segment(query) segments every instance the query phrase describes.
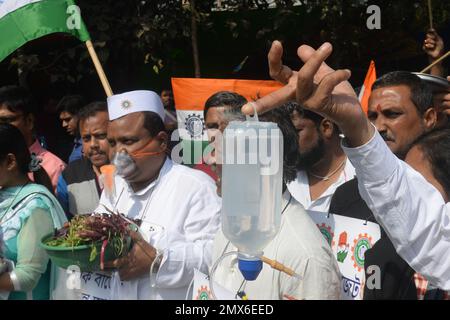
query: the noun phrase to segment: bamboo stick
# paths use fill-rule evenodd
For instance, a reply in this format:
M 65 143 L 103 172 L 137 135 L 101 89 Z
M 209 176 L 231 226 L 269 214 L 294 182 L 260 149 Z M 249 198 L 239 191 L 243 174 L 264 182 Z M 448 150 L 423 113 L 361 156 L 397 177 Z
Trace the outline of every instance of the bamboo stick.
M 449 56 L 450 56 L 450 51 L 448 51 L 448 52 L 438 59 L 432 63 L 424 69 L 420 71 L 420 73 L 424 73 L 429 70 L 434 66 L 442 61 Z
M 91 58 L 94 64 L 96 70 L 101 82 L 107 96 L 108 97 L 112 96 L 114 94 L 113 93 L 108 80 L 105 74 L 102 66 L 99 60 L 91 40 L 89 40 L 85 42 L 85 43 Z
M 428 0 L 428 9 L 429 15 L 430 29 L 433 29 L 433 22 L 432 7 L 431 0 Z

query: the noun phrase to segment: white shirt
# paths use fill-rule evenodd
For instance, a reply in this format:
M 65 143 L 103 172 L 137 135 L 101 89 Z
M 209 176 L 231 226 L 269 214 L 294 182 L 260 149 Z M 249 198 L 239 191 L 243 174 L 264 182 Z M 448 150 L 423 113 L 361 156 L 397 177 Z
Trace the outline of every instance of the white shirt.
M 328 212 L 330 205 L 332 197 L 337 188 L 344 183 L 354 178 L 355 174 L 355 170 L 353 166 L 350 161 L 346 161 L 344 169 L 341 173 L 338 180 L 334 183 L 321 195 L 313 201 L 311 200 L 309 182 L 308 175 L 306 171 L 302 170 L 297 172 L 297 179 L 291 182 L 287 185 L 289 191 L 295 199 L 303 205 L 306 210 L 316 211 L 323 212 Z
M 373 138 L 365 145 L 355 148 L 343 148 L 356 170 L 360 194 L 374 214 L 375 217 L 387 233 L 398 253 L 415 271 L 420 273 L 433 284 L 444 290 L 450 290 L 450 203 L 446 203 L 439 191 L 426 181 L 422 175 L 400 160 L 390 151 L 377 131 Z
M 302 277 L 300 281 L 293 277 L 273 269 L 268 264 L 263 264 L 263 268 L 256 281 L 248 281 L 243 289 L 250 300 L 258 299 L 265 300 L 277 300 L 293 298 L 298 299 L 339 299 L 341 278 L 338 266 L 330 247 L 319 230 L 300 204 L 292 197 L 288 207 L 289 191 L 283 195 L 282 207 L 286 208 L 281 218 L 280 231 L 276 236 L 264 249 L 264 257 L 278 261 L 294 271 Z M 236 294 L 244 278 L 238 268 L 236 254 L 223 259 L 218 266 L 213 279 L 218 284 Z M 219 231 L 214 242 L 213 257 L 213 263 L 224 253 L 238 250 L 225 237 L 222 231 Z
M 156 277 L 156 289 L 150 289 L 150 277 L 146 276 L 124 283 L 118 296 L 112 297 L 123 299 L 185 299 L 188 286 L 192 279 L 195 268 L 206 273 L 211 262 L 212 248 L 212 243 L 220 224 L 220 216 L 221 200 L 216 193 L 216 187 L 212 179 L 204 173 L 173 162 L 167 158 L 157 180 L 142 190 L 135 192 L 120 176 L 115 179 L 116 196 L 111 202 L 103 191 L 100 203 L 115 211 L 117 210 L 132 219 L 143 219 L 140 231 L 151 245 L 165 253 Z M 100 205 L 97 211 L 105 211 Z

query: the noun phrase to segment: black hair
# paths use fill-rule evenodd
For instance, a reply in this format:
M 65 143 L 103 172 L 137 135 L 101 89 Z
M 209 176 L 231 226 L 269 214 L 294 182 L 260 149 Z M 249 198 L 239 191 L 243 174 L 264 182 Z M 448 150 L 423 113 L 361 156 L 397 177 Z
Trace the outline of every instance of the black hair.
M 289 102 L 280 107 L 285 110 L 286 110 L 287 114 L 290 116 L 296 111 L 304 118 L 312 120 L 318 128 L 324 117 L 312 111 L 305 109 L 295 102 Z
M 423 81 L 416 75 L 410 72 L 404 71 L 395 71 L 386 74 L 379 78 L 373 83 L 372 87 L 372 91 L 380 88 L 403 85 L 408 87 L 410 90 L 410 98 L 416 107 L 419 114 L 422 115 L 433 105 L 433 98 L 432 91 L 429 85 Z
M 165 131 L 165 128 L 164 123 L 160 116 L 156 113 L 151 111 L 145 111 L 143 112 L 144 116 L 144 128 L 149 132 L 151 137 L 155 137 L 159 132 L 164 131 Z
M 246 98 L 241 95 L 234 92 L 226 91 L 219 91 L 208 98 L 205 104 L 204 114 L 206 115 L 209 109 L 213 107 L 224 107 L 222 106 L 230 107 L 233 109 L 239 109 L 248 102 Z
M 7 86 L 0 87 L 0 105 L 4 105 L 12 112 L 22 112 L 24 115 L 33 114 L 36 112 L 36 106 L 33 98 L 27 89 L 18 86 L 12 85 Z
M 28 148 L 26 144 L 25 139 L 19 129 L 12 125 L 8 124 L 0 124 L 0 161 L 4 161 L 8 154 L 14 154 L 17 162 L 20 173 L 27 175 L 29 171 L 29 165 L 31 161 L 31 156 Z M 53 188 L 49 177 L 45 170 L 43 168 L 33 173 L 35 182 L 43 185 L 53 193 Z
M 96 101 L 98 102 L 93 102 L 81 108 L 78 113 L 78 117 L 79 121 L 84 120 L 95 115 L 96 113 L 101 112 L 108 112 L 108 110 L 107 103 L 102 101 Z
M 289 117 L 289 113 L 286 108 L 279 108 L 266 112 L 258 117 L 263 121 L 268 121 L 276 123 L 280 129 L 283 135 L 283 180 L 285 184 L 287 184 L 292 181 L 296 179 L 297 171 L 297 163 L 299 150 L 298 149 L 298 135 L 296 130 L 292 122 Z
M 77 115 L 81 108 L 86 105 L 85 99 L 80 95 L 67 95 L 69 96 L 64 96 L 59 102 L 57 106 L 57 110 L 58 114 L 62 113 L 63 112 L 67 112 L 71 114 L 72 115 Z
M 286 110 L 288 115 L 291 117 L 295 110 L 296 111 L 300 114 L 300 116 L 306 119 L 309 119 L 314 122 L 315 125 L 317 129 L 319 129 L 321 122 L 325 119 L 322 116 L 312 111 L 306 109 L 299 105 L 298 103 L 294 102 L 289 102 L 282 106 L 282 108 Z M 333 126 L 334 131 L 332 131 L 336 134 L 340 134 L 341 133 L 339 127 L 333 122 L 331 122 Z
M 443 187 L 448 197 L 450 197 L 450 128 L 445 128 L 435 129 L 421 136 L 412 143 L 412 146 L 417 146 L 422 152 L 431 165 L 433 174 L 436 179 Z

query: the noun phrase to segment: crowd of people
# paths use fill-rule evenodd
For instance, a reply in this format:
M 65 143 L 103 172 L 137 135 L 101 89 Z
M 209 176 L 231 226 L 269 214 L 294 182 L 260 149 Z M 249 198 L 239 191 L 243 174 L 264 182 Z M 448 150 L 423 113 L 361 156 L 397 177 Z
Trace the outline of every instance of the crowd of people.
M 224 259 L 215 271 L 214 281 L 234 295 L 243 292 L 250 299 L 341 299 L 341 272 L 331 247 L 312 219 L 314 212 L 325 212 L 380 224 L 381 238 L 365 252 L 364 267 L 367 278 L 372 275 L 371 266 L 379 266 L 381 283 L 377 286 L 364 285 L 364 299 L 446 299 L 450 290 L 450 260 L 446 258 L 450 249 L 450 76 L 446 87 L 436 87 L 412 72 L 393 71 L 381 76 L 372 87 L 366 116 L 349 81 L 351 70 L 334 70 L 324 62 L 332 52 L 332 45 L 326 42 L 317 50 L 304 44 L 297 51 L 304 65 L 298 72 L 281 63 L 282 44 L 275 40 L 268 55 L 270 76 L 284 85 L 279 89 L 252 102 L 236 92 L 222 91 L 213 93 L 204 106 L 205 127 L 213 149 L 208 160 L 216 179 L 201 171 L 173 161 L 170 156 L 171 143 L 170 134 L 177 126 L 172 92 L 165 88 L 160 95 L 152 91 L 140 90 L 114 95 L 103 101 L 86 102 L 81 95 L 66 96 L 57 104 L 61 124 L 73 139 L 73 149 L 66 163 L 42 146 L 36 131 L 34 99 L 25 88 L 12 85 L 0 88 L 0 299 L 184 299 L 189 295 L 195 269 L 208 275 L 215 261 L 225 254 L 237 250 L 221 229 L 222 164 L 218 152 L 219 137 L 231 121 L 243 121 L 256 110 L 260 115 L 260 121 L 277 123 L 283 135 L 283 180 L 280 231 L 264 249 L 264 255 L 293 270 L 297 276 L 290 276 L 265 264 L 256 281 L 245 281 L 233 256 Z M 131 231 L 134 244 L 126 255 L 107 263 L 98 273 L 109 280 L 108 284 L 97 290 L 88 285 L 88 278 L 83 272 L 77 293 L 65 286 L 67 274 L 53 265 L 40 243 L 42 238 L 77 216 L 106 211 L 123 214 L 138 225 L 138 232 Z M 444 54 L 444 43 L 435 30 L 429 30 L 422 46 L 432 63 Z M 116 171 L 112 185 L 108 184 L 101 168 L 113 164 Z M 431 74 L 444 78 L 448 75 L 441 62 L 431 68 Z

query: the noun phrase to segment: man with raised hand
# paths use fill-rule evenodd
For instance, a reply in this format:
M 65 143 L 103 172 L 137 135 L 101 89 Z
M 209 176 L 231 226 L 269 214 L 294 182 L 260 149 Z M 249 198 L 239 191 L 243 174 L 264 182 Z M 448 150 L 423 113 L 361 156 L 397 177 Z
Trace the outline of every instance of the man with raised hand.
M 253 113 L 253 103 L 259 113 L 279 106 L 287 101 L 296 99 L 298 103 L 310 110 L 329 118 L 337 124 L 346 137 L 343 148 L 355 168 L 361 195 L 377 219 L 387 232 L 397 251 L 415 270 L 425 276 L 431 283 L 444 290 L 450 290 L 450 260 L 441 258 L 446 256 L 450 249 L 450 204 L 445 202 L 438 190 L 426 181 L 424 177 L 395 156 L 389 149 L 380 135 L 366 117 L 348 80 L 352 73 L 348 70 L 333 70 L 324 62 L 332 52 L 332 45 L 326 42 L 317 50 L 305 45 L 298 48 L 298 55 L 305 64 L 297 73 L 281 63 L 282 45 L 275 40 L 269 53 L 269 62 L 271 77 L 286 84 L 283 88 L 243 107 L 242 111 L 247 114 Z

